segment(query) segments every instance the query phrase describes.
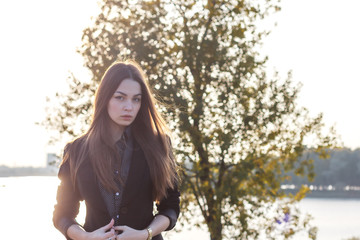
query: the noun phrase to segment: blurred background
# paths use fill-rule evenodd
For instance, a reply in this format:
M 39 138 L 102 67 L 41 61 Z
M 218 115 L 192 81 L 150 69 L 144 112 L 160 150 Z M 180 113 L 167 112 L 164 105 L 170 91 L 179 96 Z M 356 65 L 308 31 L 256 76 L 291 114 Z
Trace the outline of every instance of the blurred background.
M 84 57 L 76 51 L 83 45 L 83 30 L 94 24 L 96 18 L 101 12 L 101 3 L 95 0 L 55 1 L 36 0 L 32 1 L 0 1 L 0 27 L 1 31 L 0 46 L 0 107 L 1 111 L 0 126 L 0 144 L 1 148 L 0 163 L 0 226 L 8 226 L 0 234 L 0 238 L 9 239 L 21 239 L 13 233 L 25 230 L 32 238 L 43 239 L 61 239 L 61 235 L 52 227 L 51 218 L 58 181 L 56 164 L 65 142 L 71 140 L 69 136 L 49 145 L 50 139 L 60 133 L 54 130 L 47 129 L 41 124 L 51 112 L 51 104 L 56 104 L 56 94 L 67 92 L 73 76 L 85 82 L 94 77 L 89 68 L 84 67 Z M 312 182 L 293 173 L 290 178 L 281 182 L 281 188 L 288 193 L 296 194 L 300 185 L 305 184 L 312 192 L 296 205 L 304 212 L 313 215 L 312 225 L 317 226 L 317 239 L 347 239 L 360 237 L 360 222 L 356 217 L 360 212 L 360 114 L 358 110 L 360 82 L 359 66 L 360 46 L 360 34 L 358 30 L 360 2 L 353 0 L 336 1 L 330 0 L 302 1 L 288 0 L 280 2 L 281 10 L 273 13 L 256 23 L 256 29 L 271 30 L 270 34 L 262 39 L 263 44 L 255 47 L 260 57 L 268 56 L 269 60 L 263 66 L 268 76 L 273 76 L 277 71 L 279 78 L 285 79 L 291 70 L 291 81 L 295 84 L 302 83 L 297 100 L 297 105 L 306 107 L 311 117 L 323 112 L 323 131 L 334 125 L 338 144 L 336 148 L 329 149 L 329 160 L 323 160 L 316 153 L 308 152 L 303 158 L 312 158 L 315 176 Z M 200 220 L 200 228 L 191 228 L 180 225 L 176 228 L 182 233 L 168 233 L 168 239 L 181 239 L 194 236 L 198 239 L 209 239 L 209 233 L 205 223 Z M 308 233 L 299 232 L 296 239 L 308 239 Z M 39 233 L 40 229 L 49 233 Z

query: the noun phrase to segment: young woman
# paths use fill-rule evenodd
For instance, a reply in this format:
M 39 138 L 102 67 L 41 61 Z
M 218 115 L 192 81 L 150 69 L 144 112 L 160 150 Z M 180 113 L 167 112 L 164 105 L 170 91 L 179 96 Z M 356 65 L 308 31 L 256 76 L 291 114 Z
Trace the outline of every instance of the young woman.
M 109 67 L 102 79 L 96 93 L 92 123 L 88 131 L 82 136 L 76 139 L 65 147 L 64 156 L 58 175 L 61 181 L 57 194 L 57 203 L 54 210 L 53 217 L 54 226 L 65 235 L 67 239 L 131 240 L 162 239 L 161 232 L 172 229 L 175 225 L 179 214 L 179 192 L 177 188 L 178 181 L 176 171 L 176 164 L 172 152 L 166 124 L 155 107 L 155 101 L 150 90 L 144 74 L 139 65 L 134 62 L 118 62 Z M 84 226 L 80 226 L 75 219 L 79 210 L 79 203 L 84 199 L 86 206 L 86 217 Z M 155 200 L 158 213 L 153 216 L 153 204 Z

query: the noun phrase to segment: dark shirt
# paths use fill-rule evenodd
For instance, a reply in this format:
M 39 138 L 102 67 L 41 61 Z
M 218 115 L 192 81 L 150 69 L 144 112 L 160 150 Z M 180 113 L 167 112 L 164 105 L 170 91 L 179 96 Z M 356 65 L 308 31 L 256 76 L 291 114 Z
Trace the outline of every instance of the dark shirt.
M 115 181 L 119 189 L 119 191 L 115 193 L 109 192 L 104 188 L 100 182 L 98 182 L 99 188 L 107 208 L 110 216 L 115 220 L 115 226 L 120 224 L 119 214 L 122 197 L 123 193 L 123 189 L 127 179 L 130 168 L 131 159 L 132 155 L 133 141 L 130 129 L 129 127 L 125 129 L 124 133 L 120 139 L 116 143 L 119 153 L 120 159 L 116 159 L 113 163 Z

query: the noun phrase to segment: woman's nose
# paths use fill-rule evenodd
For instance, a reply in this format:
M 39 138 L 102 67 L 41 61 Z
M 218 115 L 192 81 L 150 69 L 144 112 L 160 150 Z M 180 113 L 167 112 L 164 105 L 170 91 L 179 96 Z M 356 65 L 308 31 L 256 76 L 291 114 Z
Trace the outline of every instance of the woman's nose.
M 132 111 L 133 106 L 131 102 L 132 101 L 128 101 L 125 103 L 124 110 L 130 111 L 131 109 Z

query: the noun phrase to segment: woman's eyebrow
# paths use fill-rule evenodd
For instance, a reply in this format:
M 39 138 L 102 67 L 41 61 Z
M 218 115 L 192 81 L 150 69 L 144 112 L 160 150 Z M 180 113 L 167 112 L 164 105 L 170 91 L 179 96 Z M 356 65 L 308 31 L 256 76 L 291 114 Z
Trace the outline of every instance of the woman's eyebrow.
M 119 93 L 125 96 L 126 96 L 128 95 L 120 91 L 116 91 L 115 93 Z M 139 94 L 135 94 L 134 96 L 141 96 L 142 95 L 140 92 Z

